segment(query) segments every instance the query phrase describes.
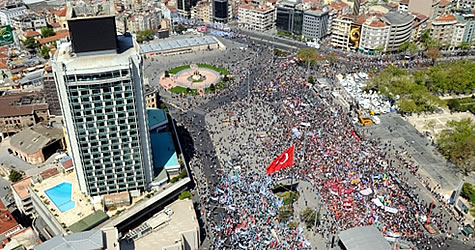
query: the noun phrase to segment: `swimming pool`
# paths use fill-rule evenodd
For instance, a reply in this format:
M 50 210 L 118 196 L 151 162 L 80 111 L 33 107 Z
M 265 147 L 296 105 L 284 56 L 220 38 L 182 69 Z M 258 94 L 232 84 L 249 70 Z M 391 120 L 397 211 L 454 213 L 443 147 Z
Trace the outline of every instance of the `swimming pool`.
M 67 182 L 63 182 L 63 183 L 57 185 L 45 191 L 46 194 L 55 205 L 61 212 L 65 212 L 70 210 L 75 207 L 75 202 L 71 200 L 72 196 L 72 184 Z

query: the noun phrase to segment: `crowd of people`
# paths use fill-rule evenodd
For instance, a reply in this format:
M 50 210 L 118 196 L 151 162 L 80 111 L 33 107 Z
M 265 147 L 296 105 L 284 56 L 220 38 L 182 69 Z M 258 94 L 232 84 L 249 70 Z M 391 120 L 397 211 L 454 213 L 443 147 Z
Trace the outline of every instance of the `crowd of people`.
M 211 236 L 213 249 L 221 249 L 231 246 L 238 246 L 242 249 L 294 249 L 311 247 L 311 243 L 304 238 L 301 227 L 289 225 L 297 218 L 282 220 L 278 217 L 283 201 L 272 193 L 272 188 L 284 179 L 294 178 L 311 183 L 324 204 L 329 215 L 316 231 L 324 235 L 329 244 L 331 234 L 357 226 L 374 225 L 387 237 L 412 243 L 423 249 L 431 249 L 430 234 L 423 226 L 428 222 L 439 232 L 449 236 L 452 230 L 446 221 L 453 219 L 432 211 L 432 206 L 412 191 L 417 186 L 409 184 L 408 174 L 418 176 L 415 164 L 403 156 L 403 150 L 376 140 L 366 138 L 352 122 L 353 111 L 347 110 L 335 103 L 330 89 L 318 89 L 313 94 L 307 81 L 307 73 L 304 67 L 288 60 L 272 58 L 270 49 L 253 45 L 248 48 L 255 51 L 255 59 L 247 61 L 246 68 L 232 64 L 236 76 L 234 85 L 212 97 L 227 96 L 233 101 L 220 103 L 219 108 L 207 110 L 206 125 L 217 151 L 220 169 L 216 169 L 217 181 L 209 185 L 202 172 L 198 177 L 203 211 L 208 223 L 207 233 Z M 331 63 L 310 73 L 333 80 L 336 75 L 362 71 L 373 66 L 383 67 L 389 64 L 389 60 L 369 58 L 355 58 L 347 56 L 353 63 Z M 270 175 L 266 174 L 265 167 L 293 144 L 296 150 L 293 166 Z M 232 95 L 233 89 L 246 84 L 246 78 L 252 75 L 253 81 L 248 94 L 242 93 Z M 442 237 L 438 243 L 441 248 L 448 248 Z M 199 160 L 193 160 L 191 164 L 200 164 Z M 416 59 L 407 63 L 419 63 Z

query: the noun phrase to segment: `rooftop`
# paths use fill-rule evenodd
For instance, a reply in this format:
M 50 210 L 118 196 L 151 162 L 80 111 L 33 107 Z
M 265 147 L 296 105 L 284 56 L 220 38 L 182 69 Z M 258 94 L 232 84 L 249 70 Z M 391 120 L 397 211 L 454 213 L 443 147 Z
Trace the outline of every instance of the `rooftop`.
M 167 40 L 146 44 L 141 45 L 141 53 L 157 52 L 170 50 L 189 47 L 204 45 L 214 44 L 218 43 L 214 37 L 210 36 L 202 36 L 200 37 L 192 37 L 179 39 Z
M 179 167 L 177 157 L 174 146 L 173 140 L 171 136 L 170 132 L 159 132 L 161 133 L 154 132 L 150 132 L 150 139 L 152 146 L 153 161 L 154 165 L 154 169 L 168 168 L 172 168 Z
M 13 217 L 9 211 L 5 206 L 1 200 L 0 201 L 0 234 L 2 234 L 15 227 L 19 225 Z
M 35 231 L 30 227 L 26 228 L 25 228 L 11 236 L 9 242 L 4 245 L 4 249 L 19 249 L 18 246 L 23 245 L 26 249 L 30 249 L 41 243 L 41 241 Z M 19 248 L 22 249 L 24 248 Z
M 161 109 L 157 109 L 147 108 L 147 113 L 149 129 L 153 129 L 157 127 L 162 126 L 168 123 L 168 120 L 165 112 Z
M 45 44 L 50 42 L 57 41 L 64 38 L 69 37 L 70 35 L 68 30 L 59 30 L 61 31 L 57 31 L 55 35 L 47 37 L 40 39 L 38 39 L 38 42 L 41 44 Z
M 36 184 L 31 188 L 42 201 L 46 208 L 50 211 L 52 215 L 58 215 L 53 217 L 60 223 L 65 223 L 67 227 L 69 227 L 77 222 L 90 215 L 97 211 L 102 209 L 101 205 L 97 204 L 93 205 L 89 200 L 89 198 L 80 192 L 75 173 L 74 171 L 64 174 L 62 173 L 44 180 L 40 183 Z M 61 212 L 49 198 L 45 191 L 60 184 L 66 182 L 72 184 L 72 189 L 71 200 L 76 204 L 73 208 L 65 212 Z
M 387 241 L 377 229 L 373 226 L 364 226 L 362 227 L 357 227 L 340 232 L 339 237 L 340 241 L 343 243 L 347 250 L 365 250 L 369 249 L 388 250 L 392 249 L 390 245 Z
M 55 54 L 56 61 L 64 63 L 66 69 L 70 69 L 76 72 L 80 71 L 82 73 L 98 73 L 97 68 L 102 68 L 106 70 L 111 67 L 116 67 L 119 65 L 129 67 L 129 58 L 139 51 L 138 46 L 134 46 L 134 43 L 132 37 L 118 36 L 118 53 L 107 53 L 95 55 L 83 56 L 77 56 L 76 54 L 70 53 L 72 49 L 70 42 L 62 43 Z
M 454 21 L 458 20 L 456 18 L 453 14 L 447 14 L 436 18 L 435 20 L 438 21 Z
M 25 129 L 12 136 L 10 143 L 12 147 L 14 147 L 19 150 L 25 153 L 29 154 L 33 154 L 39 151 L 46 146 L 61 139 L 64 135 L 62 129 L 52 127 L 48 128 L 38 124 L 36 125 Z
M 24 37 L 26 37 L 26 38 L 39 36 L 41 35 L 40 33 L 33 30 L 29 30 L 24 33 Z
M 66 249 L 71 250 L 90 250 L 103 249 L 104 245 L 103 232 L 100 230 L 90 230 L 92 231 L 80 232 L 65 236 L 56 236 L 49 240 L 35 247 L 34 250 L 62 250 Z
M 28 179 L 24 179 L 12 185 L 13 190 L 17 193 L 20 198 L 23 199 L 29 195 L 28 187 L 31 185 L 31 178 L 26 178 Z
M 0 110 L 0 117 L 8 117 L 25 115 L 29 115 L 33 114 L 35 110 L 46 110 L 48 107 L 43 97 L 39 96 L 38 93 L 30 92 L 32 93 L 25 93 L 6 95 L 0 97 L 0 107 L 2 107 Z
M 182 233 L 186 232 L 195 231 L 199 231 L 199 227 L 192 201 L 187 199 L 188 200 L 178 200 L 172 203 L 168 208 L 175 212 L 170 216 L 170 220 L 168 225 L 144 237 L 139 239 L 134 242 L 136 249 L 146 249 L 151 247 L 149 246 L 154 246 L 155 249 L 160 249 L 176 244 L 177 241 L 181 241 Z
M 410 23 L 414 20 L 414 16 L 408 13 L 402 12 L 389 12 L 383 16 L 382 19 L 391 25 L 403 25 L 409 23 Z
M 40 173 L 40 177 L 41 175 L 42 180 L 45 180 L 49 178 L 58 174 L 60 172 L 55 168 L 51 168 L 46 170 L 45 170 Z

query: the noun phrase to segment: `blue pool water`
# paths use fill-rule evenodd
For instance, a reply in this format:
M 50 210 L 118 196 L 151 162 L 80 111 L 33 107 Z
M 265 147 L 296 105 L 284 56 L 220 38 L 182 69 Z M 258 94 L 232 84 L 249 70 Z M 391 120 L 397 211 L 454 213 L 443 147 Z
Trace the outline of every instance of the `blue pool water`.
M 62 183 L 57 185 L 45 191 L 46 194 L 55 205 L 61 212 L 65 212 L 75 207 L 75 202 L 71 200 L 72 194 L 72 184 L 70 183 L 64 182 Z

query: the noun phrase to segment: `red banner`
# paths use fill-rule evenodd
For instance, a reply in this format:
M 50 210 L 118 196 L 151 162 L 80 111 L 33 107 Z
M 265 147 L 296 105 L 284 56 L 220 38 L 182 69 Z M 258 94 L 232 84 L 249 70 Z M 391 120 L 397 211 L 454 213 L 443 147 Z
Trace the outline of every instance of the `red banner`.
M 294 153 L 294 147 L 296 146 L 292 146 L 288 149 L 278 157 L 267 167 L 267 171 L 266 172 L 267 174 L 271 174 L 282 169 L 289 167 L 293 165 Z

